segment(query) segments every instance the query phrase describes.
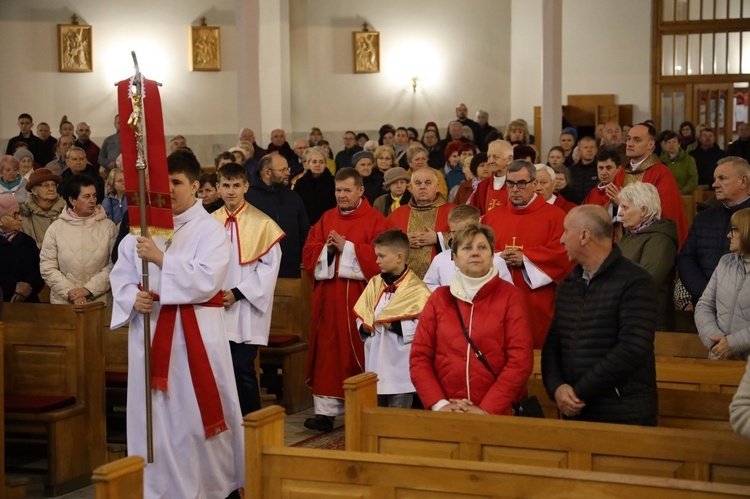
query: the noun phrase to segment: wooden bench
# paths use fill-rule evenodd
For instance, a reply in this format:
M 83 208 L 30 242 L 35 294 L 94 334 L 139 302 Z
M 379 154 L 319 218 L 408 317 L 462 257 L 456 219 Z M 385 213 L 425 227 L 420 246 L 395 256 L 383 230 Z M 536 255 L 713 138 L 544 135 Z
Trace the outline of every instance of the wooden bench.
M 6 439 L 45 439 L 47 447 L 47 473 L 45 481 L 45 495 L 55 496 L 88 484 L 93 469 L 106 462 L 106 438 L 104 400 L 104 362 L 102 333 L 102 315 L 103 303 L 96 302 L 80 306 L 12 303 L 6 303 L 3 310 L 5 325 L 4 346 L 5 414 L 4 416 Z
M 357 452 L 284 447 L 284 409 L 273 405 L 245 416 L 245 498 L 252 499 L 288 497 L 366 497 L 389 498 L 518 497 L 541 498 L 574 497 L 651 497 L 683 499 L 749 497 L 750 487 L 732 484 L 713 483 L 656 477 L 537 467 L 524 465 L 454 460 L 428 457 L 388 455 Z M 143 498 L 143 459 L 130 457 L 107 465 L 96 471 L 97 499 Z M 414 426 L 413 415 L 408 424 Z
M 143 479 L 143 471 L 145 468 L 145 463 L 144 459 L 138 456 L 130 456 L 96 468 L 93 473 L 92 480 L 95 486 L 95 499 L 135 499 L 143 497 L 144 484 Z
M 261 382 L 270 394 L 276 395 L 277 403 L 285 407 L 289 413 L 296 413 L 312 406 L 312 392 L 306 384 L 306 368 L 310 322 L 310 316 L 312 288 L 308 277 L 303 271 L 301 279 L 285 278 L 278 278 L 274 294 L 271 329 L 269 346 L 259 348 L 260 365 L 262 369 Z
M 654 352 L 656 356 L 685 358 L 708 359 L 708 352 L 696 333 L 672 332 L 658 331 L 655 333 Z
M 718 361 L 703 359 L 656 356 L 656 371 L 659 396 L 659 426 L 686 428 L 696 428 L 732 431 L 729 421 L 728 408 L 731 399 L 745 372 L 746 364 L 741 361 Z M 555 403 L 549 399 L 542 383 L 541 366 L 541 352 L 537 350 L 534 354 L 534 368 L 528 383 L 529 395 L 534 395 L 538 397 L 547 418 L 555 418 L 559 416 Z
M 750 446 L 742 437 L 730 432 L 643 427 L 627 425 L 466 414 L 422 412 L 377 407 L 377 376 L 373 373 L 365 373 L 345 380 L 344 387 L 346 402 L 345 418 L 346 450 L 378 453 L 517 464 L 673 478 L 750 485 Z

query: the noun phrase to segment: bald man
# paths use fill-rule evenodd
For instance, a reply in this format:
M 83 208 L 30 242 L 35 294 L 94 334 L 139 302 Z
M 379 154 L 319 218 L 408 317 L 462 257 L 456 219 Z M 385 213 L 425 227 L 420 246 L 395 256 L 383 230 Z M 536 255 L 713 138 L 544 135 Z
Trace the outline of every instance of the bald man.
M 88 123 L 84 122 L 80 122 L 76 127 L 77 138 L 74 145 L 83 149 L 86 154 L 87 161 L 98 171 L 99 167 L 99 155 L 101 150 L 99 146 L 90 140 L 91 129 Z
M 252 159 L 259 162 L 261 158 L 266 155 L 266 150 L 264 149 L 256 143 L 256 138 L 253 130 L 249 128 L 242 128 L 239 133 L 238 137 L 238 141 L 246 141 L 252 144 L 253 148 L 253 152 Z
M 407 263 L 410 269 L 423 280 L 433 258 L 438 254 L 448 248 L 449 233 L 448 214 L 455 205 L 446 202 L 442 195 L 438 194 L 438 173 L 432 168 L 425 166 L 412 172 L 410 187 L 412 198 L 409 203 L 400 207 L 391 213 L 387 219 L 390 228 L 398 228 L 408 235 L 410 246 L 410 251 Z
M 274 129 L 271 133 L 271 141 L 268 145 L 266 152 L 268 154 L 273 152 L 277 152 L 286 159 L 290 170 L 296 170 L 295 165 L 297 162 L 297 156 L 289 144 L 286 139 L 285 132 L 283 129 Z
M 559 286 L 555 304 L 555 313 L 542 352 L 542 378 L 548 394 L 562 412 L 564 419 L 655 426 L 657 422 L 658 406 L 653 344 L 656 324 L 656 288 L 647 271 L 623 256 L 619 248 L 612 244 L 612 222 L 603 206 L 586 205 L 575 208 L 566 216 L 561 240 L 570 260 L 578 265 Z

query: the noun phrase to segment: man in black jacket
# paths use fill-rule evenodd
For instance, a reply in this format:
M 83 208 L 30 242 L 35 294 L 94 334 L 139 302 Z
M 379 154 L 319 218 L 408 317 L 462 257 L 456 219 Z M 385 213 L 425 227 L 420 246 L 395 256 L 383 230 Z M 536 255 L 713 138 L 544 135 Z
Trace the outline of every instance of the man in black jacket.
M 301 255 L 310 227 L 303 203 L 299 195 L 288 187 L 290 173 L 285 159 L 276 153 L 262 157 L 260 161 L 258 172 L 245 196 L 246 200 L 274 220 L 287 235 L 280 242 L 282 254 L 279 277 L 300 278 Z
M 695 305 L 705 289 L 722 256 L 729 253 L 729 241 L 726 236 L 730 229 L 730 217 L 738 210 L 750 207 L 750 165 L 741 157 L 731 156 L 719 160 L 713 175 L 715 179 L 712 186 L 715 190 L 716 198 L 721 204 L 702 211 L 696 217 L 678 256 L 677 267 L 680 279 L 691 296 L 691 302 Z
M 653 347 L 656 319 L 656 287 L 650 275 L 638 265 L 624 257 L 618 247 L 612 245 L 612 227 L 610 215 L 599 205 L 585 205 L 572 209 L 564 221 L 564 233 L 561 239 L 570 259 L 578 265 L 558 287 L 553 320 L 542 351 L 542 375 L 546 390 L 566 419 L 656 426 L 658 411 L 654 352 Z

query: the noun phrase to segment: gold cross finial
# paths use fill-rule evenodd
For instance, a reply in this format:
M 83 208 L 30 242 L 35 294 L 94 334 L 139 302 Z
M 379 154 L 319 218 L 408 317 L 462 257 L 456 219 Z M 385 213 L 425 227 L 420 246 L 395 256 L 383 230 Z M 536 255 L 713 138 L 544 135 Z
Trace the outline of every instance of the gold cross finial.
M 74 13 L 71 17 L 71 23 L 74 25 L 78 25 L 78 16 L 75 14 Z
M 363 24 L 363 30 L 364 32 L 368 32 L 369 30 L 369 24 L 365 21 Z
M 207 26 L 207 18 L 204 16 L 202 16 L 201 19 L 201 26 Z

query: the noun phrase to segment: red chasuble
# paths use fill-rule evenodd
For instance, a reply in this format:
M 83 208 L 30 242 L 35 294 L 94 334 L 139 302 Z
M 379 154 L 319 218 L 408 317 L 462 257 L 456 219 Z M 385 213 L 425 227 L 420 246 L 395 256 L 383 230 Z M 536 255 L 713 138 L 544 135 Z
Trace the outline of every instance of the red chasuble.
M 657 189 L 661 200 L 662 218 L 670 219 L 676 222 L 680 248 L 686 239 L 688 230 L 680 192 L 675 179 L 668 167 L 660 162 L 657 156 L 652 154 L 635 172 L 631 171 L 629 164 L 618 170 L 613 183 L 621 188 L 631 183 L 640 181 L 653 184 Z
M 528 302 L 534 349 L 542 349 L 553 316 L 556 285 L 575 267 L 568 259 L 566 251 L 559 241 L 563 231 L 563 223 L 566 213 L 556 206 L 548 204 L 541 196 L 537 196 L 526 208 L 514 208 L 510 202 L 490 211 L 484 218 L 484 222 L 495 230 L 495 251 L 502 251 L 508 247 L 516 247 L 537 267 L 549 276 L 554 282 L 533 290 L 525 281 L 522 269 L 516 268 L 509 269 L 515 285 L 525 293 Z
M 508 192 L 505 184 L 498 190 L 494 189 L 494 176 L 490 176 L 479 183 L 473 196 L 470 197 L 469 204 L 477 208 L 482 216 L 491 210 L 508 202 Z
M 580 205 L 585 205 L 592 204 L 601 206 L 607 208 L 612 199 L 606 194 L 606 190 L 603 188 L 601 189 L 597 186 L 592 189 Z
M 354 245 L 356 257 L 362 272 L 368 280 L 379 273 L 372 241 L 380 234 L 389 228 L 382 214 L 371 207 L 366 199 L 362 198 L 360 206 L 348 214 L 342 214 L 337 207 L 327 211 L 311 229 L 303 250 L 303 266 L 314 283 L 311 313 L 310 344 L 307 365 L 307 382 L 315 396 L 343 398 L 343 382 L 346 378 L 364 372 L 364 344 L 360 338 L 356 325 L 356 317 L 352 310 L 360 295 L 367 285 L 367 281 L 339 277 L 340 253 L 336 257 L 334 278 L 326 280 L 314 280 L 315 267 L 331 230 L 336 231 Z
M 404 232 L 420 232 L 431 229 L 438 233 L 442 232 L 446 242 L 449 236 L 448 214 L 455 205 L 451 203 L 445 203 L 442 197 L 438 196 L 437 200 L 428 207 L 415 207 L 413 199 L 406 205 L 400 207 L 391 213 L 387 219 L 390 228 L 397 228 Z M 432 260 L 439 252 L 435 244 L 429 248 L 411 249 L 408 261 L 409 268 L 423 280 Z
M 554 202 L 554 206 L 557 206 L 567 213 L 577 206 L 575 203 L 568 201 L 558 193 Z

